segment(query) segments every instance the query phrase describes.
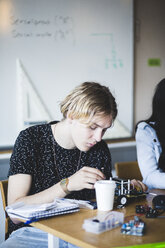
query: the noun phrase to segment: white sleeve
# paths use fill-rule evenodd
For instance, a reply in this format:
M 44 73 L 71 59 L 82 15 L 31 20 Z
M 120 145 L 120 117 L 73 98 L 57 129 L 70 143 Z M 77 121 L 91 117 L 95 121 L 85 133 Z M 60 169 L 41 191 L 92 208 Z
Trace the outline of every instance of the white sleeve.
M 140 126 L 142 127 L 138 127 L 135 138 L 136 139 L 137 157 L 138 162 L 143 178 L 143 182 L 150 188 L 158 188 L 165 189 L 165 173 L 160 171 L 158 168 L 158 160 L 160 155 L 161 149 L 161 147 L 156 135 L 156 134 L 152 133 L 151 130 L 152 129 L 147 126 Z

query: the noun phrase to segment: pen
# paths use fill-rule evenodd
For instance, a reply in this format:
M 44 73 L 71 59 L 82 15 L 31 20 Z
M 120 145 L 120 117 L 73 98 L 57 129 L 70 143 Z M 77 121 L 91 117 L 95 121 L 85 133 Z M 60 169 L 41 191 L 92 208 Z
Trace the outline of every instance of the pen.
M 29 224 L 33 222 L 39 221 L 39 219 L 37 218 L 33 218 L 31 219 L 26 221 L 24 224 Z

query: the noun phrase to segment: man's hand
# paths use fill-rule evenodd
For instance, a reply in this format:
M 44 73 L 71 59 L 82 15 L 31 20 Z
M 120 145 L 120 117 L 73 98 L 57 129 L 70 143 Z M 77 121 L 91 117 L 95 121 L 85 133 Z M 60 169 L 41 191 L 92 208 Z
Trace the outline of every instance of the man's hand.
M 104 174 L 99 170 L 98 169 L 85 166 L 82 168 L 70 177 L 69 178 L 69 182 L 67 187 L 69 191 L 78 191 L 86 188 L 87 189 L 94 189 L 94 185 L 96 181 L 100 180 L 104 180 L 105 178 Z

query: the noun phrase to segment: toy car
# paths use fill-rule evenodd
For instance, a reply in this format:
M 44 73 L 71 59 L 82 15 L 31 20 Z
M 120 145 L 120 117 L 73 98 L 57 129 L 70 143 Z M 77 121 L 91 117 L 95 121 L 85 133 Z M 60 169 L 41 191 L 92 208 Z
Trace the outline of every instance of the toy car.
M 146 196 L 146 192 L 145 194 L 141 189 L 137 189 L 137 188 L 132 186 L 131 183 L 131 179 L 125 180 L 118 178 L 114 177 L 109 179 L 112 180 L 116 182 L 115 197 L 115 201 L 116 201 L 118 205 L 122 205 L 123 206 L 127 204 L 128 200 L 129 199 L 134 197 L 145 196 Z

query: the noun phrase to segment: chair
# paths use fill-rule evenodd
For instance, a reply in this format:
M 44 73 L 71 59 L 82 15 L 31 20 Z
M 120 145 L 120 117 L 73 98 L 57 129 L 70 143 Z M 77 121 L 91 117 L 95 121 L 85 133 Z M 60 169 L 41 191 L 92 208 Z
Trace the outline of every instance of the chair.
M 7 194 L 8 184 L 8 180 L 2 180 L 4 181 L 0 181 L 0 188 L 2 199 L 3 206 L 4 212 L 7 205 Z M 8 235 L 8 226 L 9 216 L 8 218 L 6 211 L 5 213 L 5 217 L 6 215 L 5 222 L 5 239 L 7 239 Z
M 143 177 L 142 176 L 139 168 L 138 163 L 137 161 L 130 161 L 128 162 L 116 162 L 115 165 L 116 174 L 119 178 L 124 179 L 136 179 L 142 181 Z

